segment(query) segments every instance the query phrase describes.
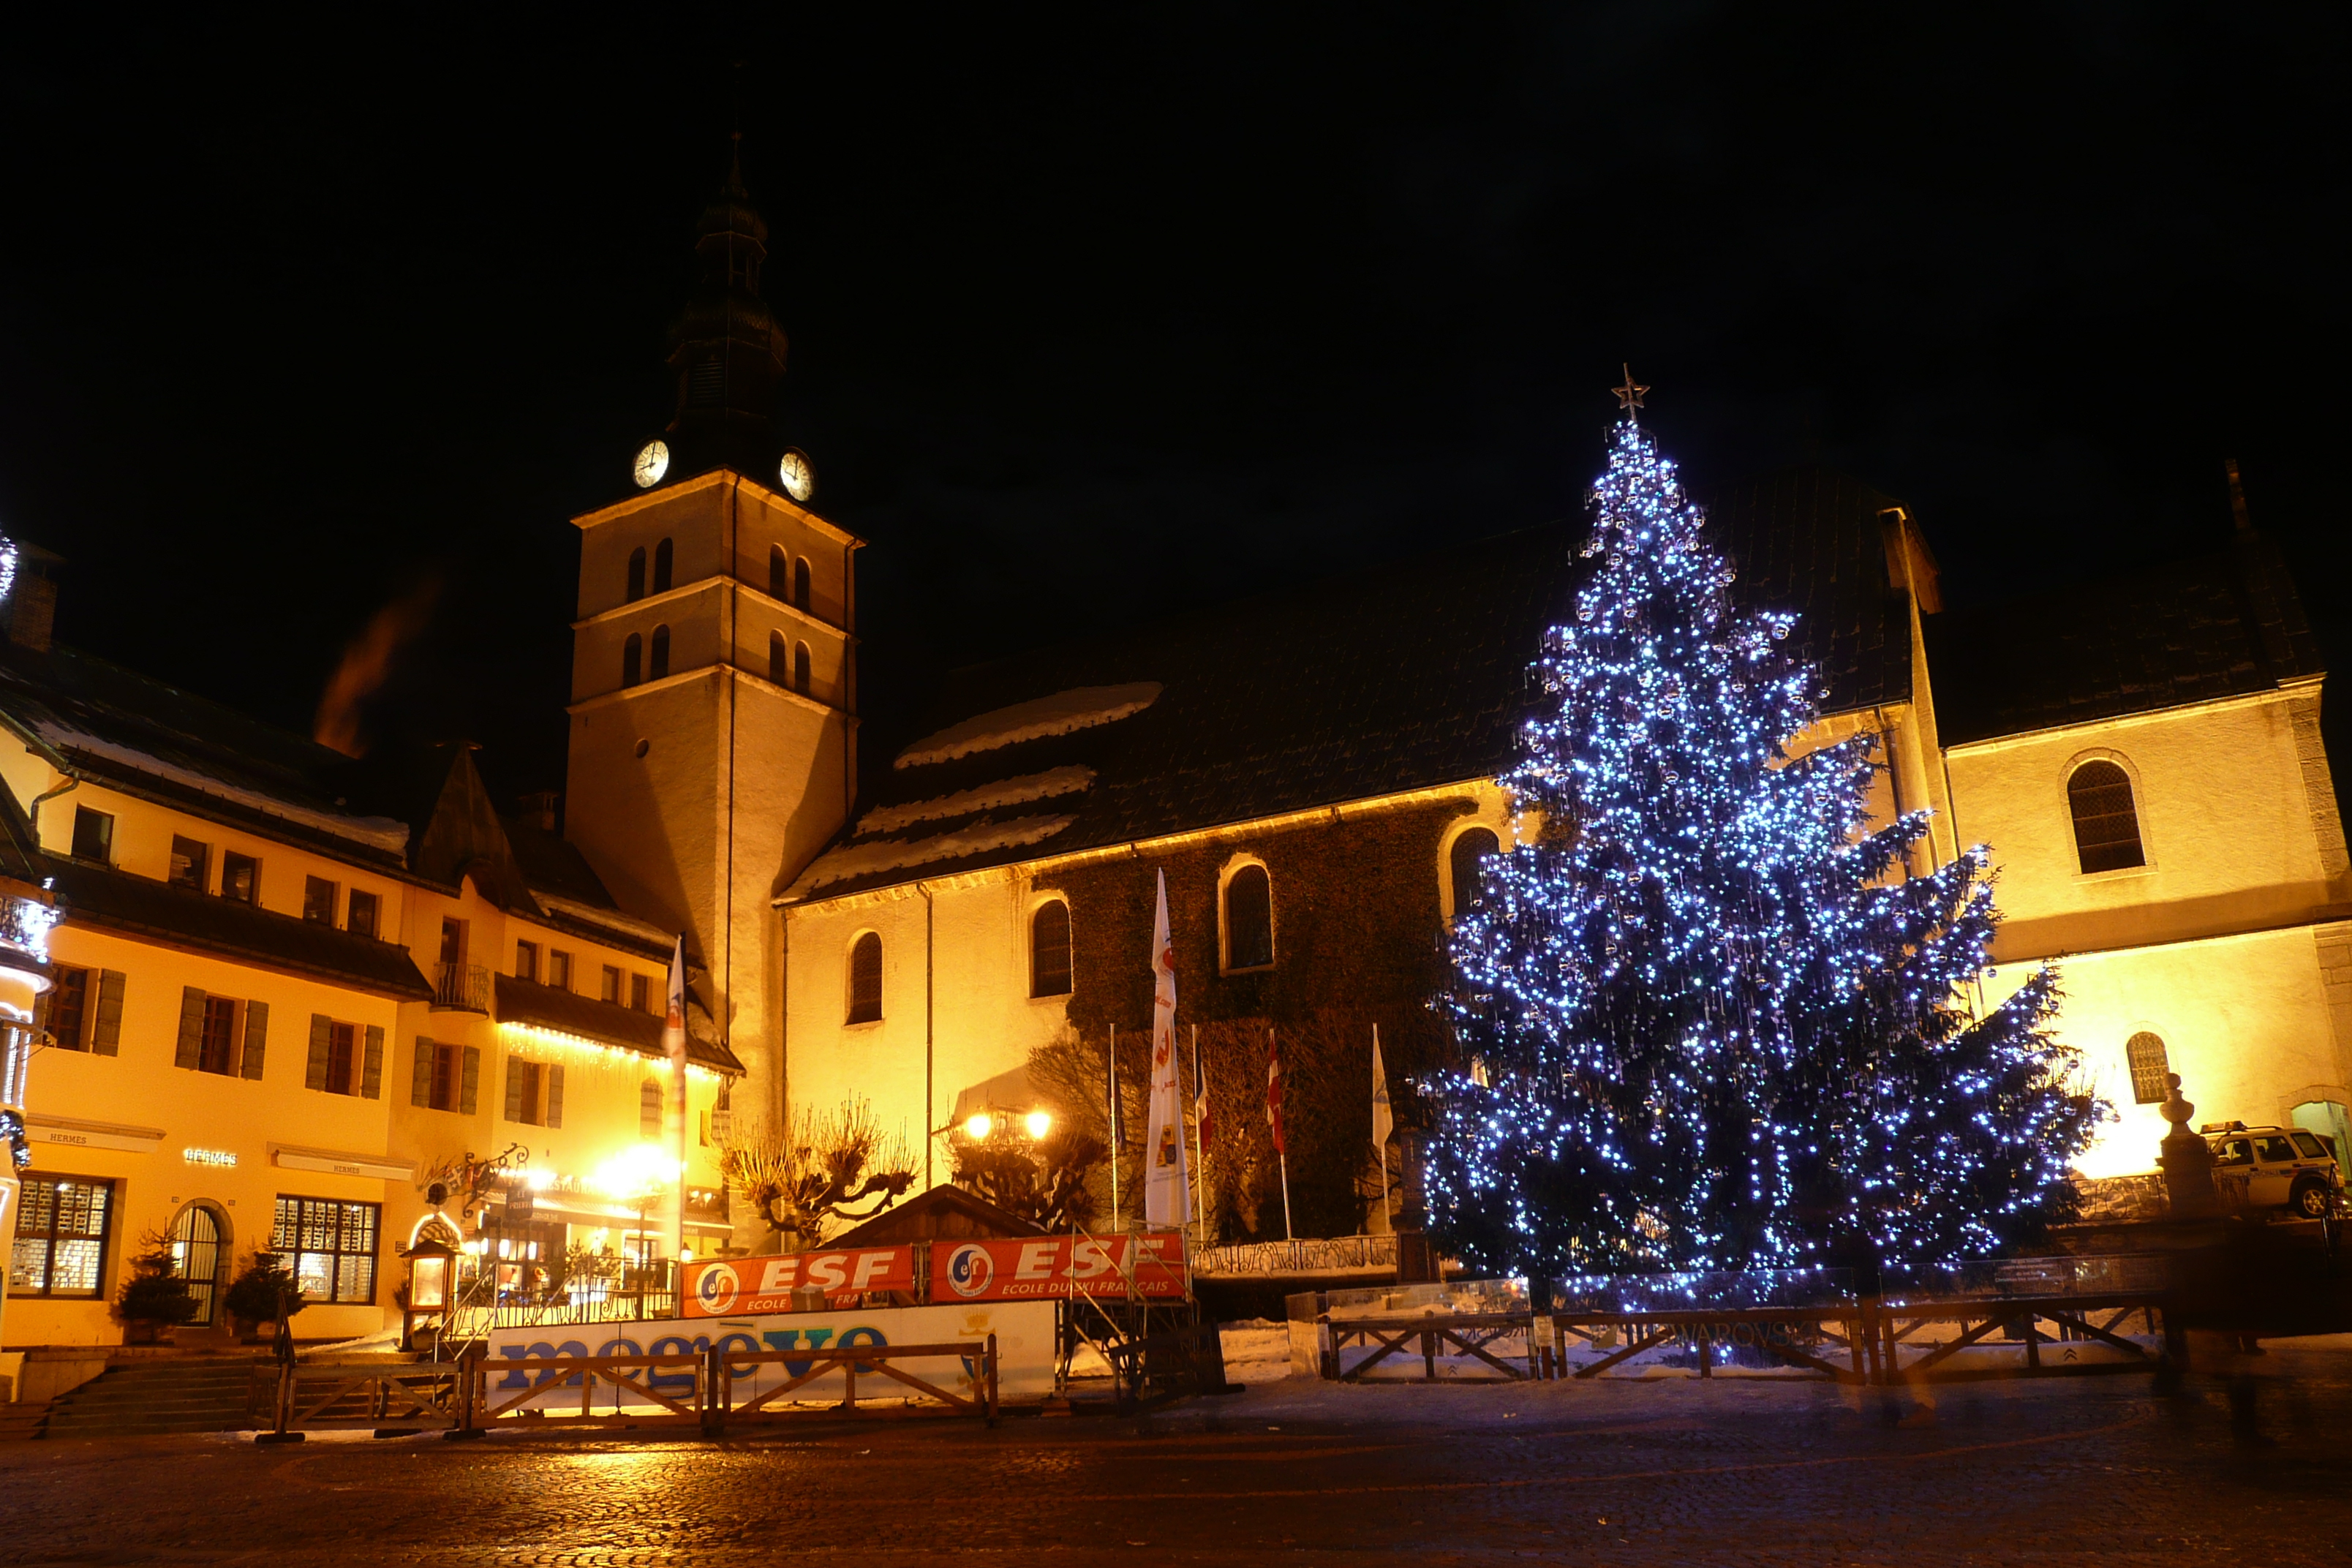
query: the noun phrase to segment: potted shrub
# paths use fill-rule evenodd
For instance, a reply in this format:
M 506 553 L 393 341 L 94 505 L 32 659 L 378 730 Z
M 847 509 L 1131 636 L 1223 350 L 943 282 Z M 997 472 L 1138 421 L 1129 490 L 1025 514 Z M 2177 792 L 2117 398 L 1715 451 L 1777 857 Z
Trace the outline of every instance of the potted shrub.
M 125 1281 L 116 1300 L 116 1313 L 125 1325 L 127 1343 L 170 1343 L 168 1329 L 193 1319 L 199 1307 L 185 1280 L 176 1274 L 176 1262 L 163 1237 L 151 1231 L 141 1238 L 141 1250 L 131 1258 L 132 1277 Z
M 257 1343 L 274 1333 L 276 1325 L 301 1310 L 304 1304 L 291 1272 L 279 1254 L 256 1250 L 228 1289 L 224 1300 L 226 1310 L 239 1327 L 244 1342 Z

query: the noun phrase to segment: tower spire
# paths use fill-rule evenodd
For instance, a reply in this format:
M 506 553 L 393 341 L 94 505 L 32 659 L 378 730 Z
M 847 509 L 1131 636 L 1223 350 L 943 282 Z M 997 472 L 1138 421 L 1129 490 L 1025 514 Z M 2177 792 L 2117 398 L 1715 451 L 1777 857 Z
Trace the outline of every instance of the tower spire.
M 760 276 L 767 253 L 768 228 L 741 180 L 740 132 L 732 132 L 730 171 L 720 189 L 701 212 L 696 226 L 697 279 L 688 302 L 669 328 L 667 363 L 676 381 L 676 401 L 668 427 L 688 471 L 723 465 L 762 475 L 773 463 L 769 430 L 776 389 L 786 364 L 787 337 L 760 294 Z

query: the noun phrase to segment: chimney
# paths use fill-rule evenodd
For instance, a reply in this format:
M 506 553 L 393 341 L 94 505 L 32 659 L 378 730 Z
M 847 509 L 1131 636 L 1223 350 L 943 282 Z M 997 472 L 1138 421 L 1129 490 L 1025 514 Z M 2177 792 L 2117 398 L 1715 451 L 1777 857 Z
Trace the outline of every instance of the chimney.
M 550 790 L 525 794 L 520 797 L 520 821 L 550 833 L 558 833 L 562 792 Z
M 58 591 L 55 580 L 26 571 L 22 561 L 7 605 L 6 637 L 12 644 L 34 652 L 47 653 L 51 646 Z

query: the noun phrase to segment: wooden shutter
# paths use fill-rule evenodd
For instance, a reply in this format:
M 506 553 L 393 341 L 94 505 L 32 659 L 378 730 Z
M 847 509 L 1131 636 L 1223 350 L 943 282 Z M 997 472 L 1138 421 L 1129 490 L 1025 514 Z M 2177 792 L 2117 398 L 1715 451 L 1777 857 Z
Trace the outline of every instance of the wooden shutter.
M 250 1081 L 263 1079 L 266 1056 L 266 1037 L 268 1008 L 267 1002 L 247 1001 L 245 1006 L 246 1012 L 243 1047 L 240 1070 L 243 1078 Z
M 175 1054 L 175 1066 L 192 1070 L 197 1068 L 200 1063 L 205 994 L 194 987 L 184 987 L 184 996 Z
M 479 1048 L 468 1046 L 463 1048 L 458 1104 L 460 1113 L 470 1115 L 476 1113 L 479 1073 L 480 1053 Z
M 560 1064 L 545 1067 L 543 1073 L 546 1088 L 546 1114 L 542 1124 L 551 1128 L 559 1128 L 562 1125 L 563 1068 Z
M 118 1055 L 126 975 L 122 972 L 105 970 L 100 972 L 97 1004 L 90 1040 L 90 1048 L 93 1054 Z
M 362 1097 L 373 1100 L 381 1098 L 384 1032 L 381 1026 L 366 1026 L 364 1031 L 364 1051 L 360 1092 Z
M 305 1087 L 316 1090 L 324 1090 L 327 1087 L 330 1061 L 332 1022 L 327 1016 L 314 1014 L 311 1017 Z
M 420 1037 L 415 1043 L 412 1081 L 412 1106 L 429 1108 L 436 1047 L 431 1039 Z
M 510 1052 L 506 1055 L 506 1085 L 504 1120 L 510 1122 L 520 1122 L 524 1121 L 524 1109 L 522 1103 L 523 1074 L 523 1062 Z

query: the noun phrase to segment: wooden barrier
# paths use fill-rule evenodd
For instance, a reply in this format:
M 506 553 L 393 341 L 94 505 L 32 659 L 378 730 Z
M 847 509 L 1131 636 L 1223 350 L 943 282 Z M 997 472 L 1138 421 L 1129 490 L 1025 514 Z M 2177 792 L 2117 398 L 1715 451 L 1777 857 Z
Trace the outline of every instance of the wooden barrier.
M 567 1388 L 576 1383 L 581 1390 L 579 1415 L 563 1418 L 565 1428 L 587 1426 L 704 1425 L 709 1403 L 706 1353 L 689 1350 L 675 1353 L 489 1360 L 472 1356 L 466 1363 L 467 1398 L 462 1414 L 466 1430 L 479 1431 L 488 1423 L 520 1415 L 523 1407 L 552 1386 Z M 593 1409 L 594 1390 L 601 1381 L 618 1399 L 625 1395 L 657 1405 L 656 1412 L 622 1410 L 600 1416 Z M 661 1368 L 681 1368 L 693 1387 L 680 1398 L 655 1391 L 651 1373 Z M 494 1371 L 503 1379 L 522 1375 L 529 1384 L 502 1400 L 495 1399 L 488 1379 Z
M 452 1428 L 461 1424 L 462 1376 L 457 1367 L 378 1363 L 280 1364 L 256 1368 L 249 1398 L 249 1412 L 275 1440 L 292 1441 L 304 1430 L 369 1427 L 383 1432 Z M 400 1429 L 387 1427 L 387 1422 L 404 1423 Z
M 1441 1342 L 1449 1344 L 1501 1373 L 1500 1378 L 1466 1381 L 1525 1381 L 1538 1375 L 1534 1364 L 1523 1371 L 1492 1353 L 1486 1346 L 1513 1332 L 1528 1333 L 1532 1327 L 1533 1314 L 1481 1313 L 1334 1319 L 1327 1323 L 1331 1332 L 1328 1374 L 1338 1381 L 1358 1381 L 1371 1369 L 1418 1339 L 1426 1381 L 1436 1381 L 1435 1361 Z M 1343 1371 L 1339 1352 L 1351 1343 L 1377 1345 L 1374 1354 Z
M 844 1377 L 844 1398 L 825 1409 L 852 1414 L 857 1409 L 857 1380 L 862 1368 L 957 1410 L 978 1415 L 992 1427 L 998 1417 L 998 1351 L 996 1336 L 991 1332 L 983 1340 L 926 1344 L 864 1345 L 753 1352 L 724 1352 L 715 1347 L 702 1353 L 705 1368 L 702 1381 L 715 1394 L 705 1405 L 705 1432 L 719 1436 L 730 1419 L 783 1415 L 775 1405 L 792 1393 L 838 1369 Z M 967 1397 L 888 1363 L 893 1360 L 946 1357 L 980 1360 L 973 1394 Z M 735 1383 L 761 1365 L 787 1365 L 788 1380 L 737 1404 Z M 803 1370 L 791 1373 L 790 1365 L 801 1365 Z

